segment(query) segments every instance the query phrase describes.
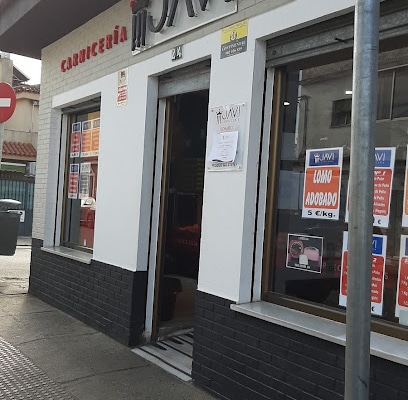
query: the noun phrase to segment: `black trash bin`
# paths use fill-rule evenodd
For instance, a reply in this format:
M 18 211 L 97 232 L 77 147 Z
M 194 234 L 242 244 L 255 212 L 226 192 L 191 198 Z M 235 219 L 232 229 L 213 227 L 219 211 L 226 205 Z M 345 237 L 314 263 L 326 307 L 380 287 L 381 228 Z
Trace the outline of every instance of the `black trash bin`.
M 17 243 L 17 238 L 20 220 L 20 215 L 16 213 L 5 211 L 0 211 L 0 255 L 4 255 L 11 256 L 15 254 L 16 247 Z
M 161 306 L 160 319 L 162 321 L 170 321 L 173 317 L 174 310 L 176 299 L 177 293 L 182 292 L 182 287 L 180 279 L 173 277 L 168 276 L 164 276 L 163 279 Z
M 21 205 L 19 201 L 8 199 L 0 199 L 0 255 L 11 256 L 15 254 L 17 243 L 17 239 L 20 220 L 20 215 L 17 213 L 8 211 L 8 208 L 15 208 Z

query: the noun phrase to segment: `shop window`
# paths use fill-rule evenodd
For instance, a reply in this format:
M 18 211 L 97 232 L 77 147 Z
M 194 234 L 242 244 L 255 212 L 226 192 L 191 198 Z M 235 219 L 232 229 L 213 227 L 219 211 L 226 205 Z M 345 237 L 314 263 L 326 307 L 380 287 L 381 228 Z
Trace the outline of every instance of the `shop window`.
M 96 111 L 78 113 L 70 115 L 67 139 L 67 149 L 64 198 L 64 210 L 62 242 L 64 245 L 89 251 L 93 248 L 95 222 L 96 214 L 98 173 L 99 139 L 100 121 L 100 113 L 97 109 Z
M 282 104 L 272 118 L 282 121 L 273 140 L 279 146 L 271 146 L 271 159 L 277 162 L 270 165 L 269 180 L 268 214 L 264 253 L 264 276 L 263 299 L 336 319 L 344 320 L 347 297 L 348 183 L 349 179 L 351 132 L 350 128 L 352 68 L 350 59 L 330 64 L 317 62 L 302 69 L 302 62 L 297 60 L 296 67 L 289 66 L 275 71 L 275 89 L 277 98 L 298 100 Z M 373 267 L 372 294 L 373 321 L 380 326 L 393 330 L 394 334 L 401 337 L 407 332 L 402 327 L 403 315 L 408 315 L 408 296 L 404 288 L 408 281 L 408 227 L 407 162 L 408 134 L 408 69 L 399 66 L 404 63 L 405 49 L 386 52 L 379 54 L 379 66 L 388 68 L 379 73 L 377 121 L 375 134 L 376 168 L 386 179 L 374 181 Z M 329 126 L 337 126 L 336 134 L 328 133 Z M 350 98 L 338 98 L 349 92 Z
M 349 99 L 345 99 L 337 100 L 333 101 L 333 110 L 332 114 L 331 127 L 337 127 L 350 125 L 351 121 L 351 108 L 352 102 L 350 97 Z

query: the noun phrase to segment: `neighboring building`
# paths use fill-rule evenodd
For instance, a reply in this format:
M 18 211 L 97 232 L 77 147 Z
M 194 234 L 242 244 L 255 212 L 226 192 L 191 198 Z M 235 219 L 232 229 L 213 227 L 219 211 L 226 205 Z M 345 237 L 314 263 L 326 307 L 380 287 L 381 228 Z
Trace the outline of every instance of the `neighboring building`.
M 38 132 L 38 117 L 40 90 L 40 85 L 29 85 L 25 83 L 29 78 L 26 76 L 14 66 L 13 69 L 13 79 L 12 84 L 16 94 L 16 108 L 11 118 L 5 122 L 3 144 L 3 153 L 2 157 L 1 170 L 15 171 L 32 174 L 35 170 L 36 152 Z
M 16 93 L 16 105 L 15 110 L 11 118 L 4 123 L 4 130 L 1 165 L 0 166 L 0 198 L 12 198 L 21 202 L 20 208 L 23 212 L 20 222 L 18 235 L 23 236 L 31 236 L 32 230 L 34 195 L 34 179 L 36 164 L 38 129 L 38 118 L 40 89 L 40 85 L 29 85 L 25 83 L 29 78 L 22 73 L 16 66 L 13 66 L 13 72 L 12 85 Z
M 0 0 L 0 49 L 42 59 L 42 81 L 40 99 L 38 149 L 30 285 L 30 292 L 129 346 L 160 339 L 181 329 L 194 327 L 193 377 L 196 383 L 225 399 L 341 399 L 344 389 L 345 308 L 347 289 L 347 192 L 349 172 L 353 20 L 354 0 L 194 1 L 190 2 L 144 1 L 111 0 L 33 1 L 22 11 L 23 0 Z M 408 6 L 406 0 L 385 0 L 381 4 L 376 173 L 373 249 L 371 375 L 370 390 L 374 399 L 406 399 L 408 366 L 408 305 L 406 261 L 408 257 L 407 123 L 408 85 Z

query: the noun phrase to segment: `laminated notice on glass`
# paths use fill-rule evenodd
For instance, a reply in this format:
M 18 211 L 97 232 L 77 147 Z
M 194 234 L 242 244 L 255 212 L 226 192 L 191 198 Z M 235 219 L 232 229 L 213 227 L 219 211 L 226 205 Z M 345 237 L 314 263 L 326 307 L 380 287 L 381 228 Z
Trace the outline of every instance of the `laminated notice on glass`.
M 79 198 L 81 199 L 89 197 L 90 179 L 91 165 L 92 164 L 88 162 L 86 163 L 81 163 L 80 168 L 79 192 Z
M 394 170 L 395 158 L 395 147 L 390 148 L 376 148 L 375 151 L 374 187 L 373 212 L 373 226 L 385 228 L 388 228 L 389 223 L 392 186 Z M 348 188 L 346 213 L 345 218 L 345 222 L 349 222 L 349 186 Z
M 371 313 L 374 315 L 382 315 L 383 307 L 384 277 L 385 277 L 385 265 L 387 242 L 387 236 L 381 235 L 373 235 L 372 244 L 372 269 L 371 292 Z M 343 245 L 342 256 L 341 271 L 340 284 L 339 305 L 346 306 L 347 300 L 347 281 L 348 259 L 348 233 L 346 230 L 343 234 Z
M 339 220 L 340 195 L 342 168 L 343 152 L 343 148 L 333 148 L 310 150 L 306 151 L 305 169 L 303 199 L 302 216 L 304 218 L 335 220 Z
M 395 313 L 395 317 L 400 317 L 401 310 L 408 312 L 408 235 L 401 235 L 400 250 L 399 266 L 397 286 L 396 306 Z
M 72 124 L 72 128 L 70 146 L 70 158 L 74 158 L 79 157 L 80 153 L 81 145 L 81 124 L 82 123 L 78 122 Z
M 99 154 L 99 146 L 100 126 L 100 119 L 98 118 L 93 120 L 92 121 L 92 125 L 91 146 L 91 156 L 98 156 Z
M 92 139 L 92 121 L 90 120 L 88 121 L 84 121 L 82 124 L 82 131 L 81 152 L 81 157 L 88 157 L 91 155 Z
M 407 150 L 406 163 L 405 172 L 404 193 L 403 207 L 402 220 L 402 227 L 408 227 L 408 144 L 407 146 Z
M 69 175 L 68 194 L 68 198 L 73 199 L 77 199 L 78 197 L 78 193 L 79 173 L 79 164 L 70 164 L 69 169 Z

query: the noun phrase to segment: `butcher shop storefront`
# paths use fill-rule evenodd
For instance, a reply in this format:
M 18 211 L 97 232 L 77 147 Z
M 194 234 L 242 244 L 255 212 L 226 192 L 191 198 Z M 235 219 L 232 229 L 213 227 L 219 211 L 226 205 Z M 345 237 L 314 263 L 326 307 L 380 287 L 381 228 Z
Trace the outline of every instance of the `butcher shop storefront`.
M 316 0 L 311 8 L 308 0 L 220 1 L 151 1 L 97 0 L 45 3 L 39 0 L 23 16 L 12 6 L 25 0 L 4 1 L 0 22 L 0 49 L 42 59 L 42 74 L 30 285 L 29 292 L 119 341 L 139 354 L 150 351 L 151 356 L 188 345 L 189 368 L 178 371 L 222 399 L 341 399 L 344 391 L 344 377 L 349 235 L 348 231 L 354 17 L 354 1 Z M 374 399 L 408 399 L 407 376 L 408 304 L 408 161 L 408 8 L 404 0 L 381 1 L 380 40 L 375 151 L 371 302 L 372 322 L 370 390 Z M 38 15 L 65 16 L 58 29 L 38 20 Z M 22 40 L 14 33 L 24 25 L 34 33 Z

